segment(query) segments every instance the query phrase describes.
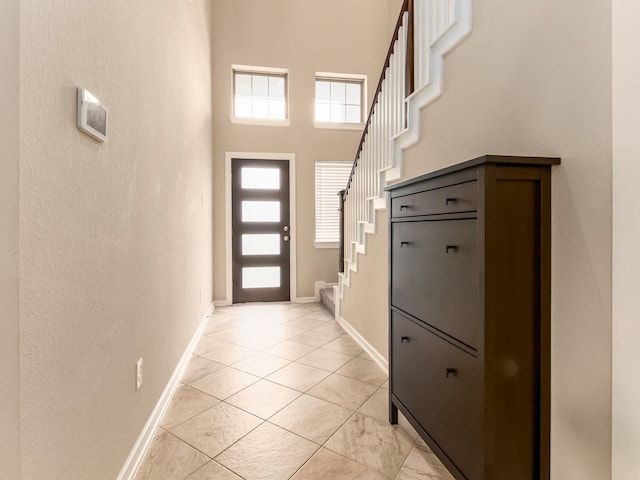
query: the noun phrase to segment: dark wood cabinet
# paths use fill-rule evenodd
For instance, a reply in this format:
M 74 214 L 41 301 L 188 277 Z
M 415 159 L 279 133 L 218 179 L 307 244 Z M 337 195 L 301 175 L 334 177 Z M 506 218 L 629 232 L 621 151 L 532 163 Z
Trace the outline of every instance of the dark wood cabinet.
M 561 162 L 556 158 L 492 156 L 488 155 L 388 187 L 390 207 L 389 253 L 390 257 L 390 422 L 396 423 L 399 409 L 457 479 L 476 480 L 549 480 L 550 298 L 550 169 Z

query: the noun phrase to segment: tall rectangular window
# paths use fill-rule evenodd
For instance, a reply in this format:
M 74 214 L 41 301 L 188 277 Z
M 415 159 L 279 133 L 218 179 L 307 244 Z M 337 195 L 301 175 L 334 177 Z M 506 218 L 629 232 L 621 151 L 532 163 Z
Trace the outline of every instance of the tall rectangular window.
M 315 117 L 316 122 L 358 124 L 363 123 L 363 105 L 364 79 L 352 78 L 354 79 L 329 78 L 318 76 L 316 80 Z
M 338 193 L 345 188 L 352 168 L 353 162 L 317 161 L 315 171 L 316 200 L 315 204 L 316 232 L 315 239 L 316 247 L 337 247 L 340 235 L 339 229 L 340 219 L 339 210 L 340 206 Z
M 287 119 L 287 73 L 275 73 L 234 70 L 233 74 L 234 94 L 234 116 L 246 118 L 282 120 Z

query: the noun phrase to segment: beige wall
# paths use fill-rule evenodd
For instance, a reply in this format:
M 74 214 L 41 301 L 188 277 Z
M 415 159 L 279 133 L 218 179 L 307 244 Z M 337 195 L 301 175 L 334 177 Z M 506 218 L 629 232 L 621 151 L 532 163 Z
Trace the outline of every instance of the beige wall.
M 509 2 L 485 0 L 474 3 L 473 32 L 469 38 L 445 60 L 445 94 L 422 112 L 421 143 L 405 153 L 405 179 L 484 154 L 555 155 L 562 157 L 564 163 L 553 171 L 552 376 L 552 478 L 560 479 L 602 480 L 610 477 L 611 375 L 611 5 L 605 2 L 571 0 L 567 1 Z M 370 323 L 386 322 L 386 300 L 378 299 L 380 314 Z M 386 246 L 370 253 L 379 258 L 386 256 Z M 344 306 L 342 311 L 357 311 L 357 307 Z M 367 330 L 360 332 L 367 338 L 375 336 Z M 359 274 L 352 282 L 364 282 Z M 352 324 L 358 320 L 346 318 Z
M 341 317 L 350 323 L 383 358 L 388 359 L 388 299 L 389 293 L 387 251 L 388 245 L 388 216 L 386 210 L 378 210 L 376 214 L 376 234 L 368 236 L 366 244 L 367 248 L 367 255 L 358 255 L 358 273 L 351 272 L 351 287 L 344 287 L 344 299 L 342 304 Z
M 367 0 L 330 0 L 323 2 L 302 2 L 298 0 L 280 0 L 268 2 L 214 0 L 213 56 L 214 60 L 213 94 L 214 98 L 214 240 L 213 244 L 214 272 L 214 299 L 226 300 L 225 286 L 226 278 L 224 267 L 226 251 L 225 224 L 225 190 L 224 186 L 225 152 L 253 152 L 292 153 L 296 155 L 297 221 L 297 273 L 297 297 L 310 297 L 314 295 L 314 282 L 319 281 L 337 282 L 338 249 L 321 250 L 314 248 L 315 223 L 314 204 L 314 168 L 316 160 L 353 160 L 362 132 L 315 129 L 313 125 L 315 84 L 315 72 L 368 74 L 369 100 L 375 88 L 389 41 L 387 3 L 381 3 L 379 9 Z M 230 123 L 231 104 L 231 64 L 289 68 L 290 117 L 292 121 L 290 128 L 236 125 Z
M 0 447 L 0 476 L 5 480 L 17 480 L 19 476 L 19 363 L 18 238 L 18 99 L 19 87 L 18 64 L 18 28 L 19 6 L 18 0 L 8 0 L 0 3 L 0 101 L 0 332 Z
M 388 7 L 387 8 L 387 19 L 389 31 L 389 42 L 387 42 L 389 45 L 391 36 L 393 33 L 399 17 L 399 13 L 403 5 L 404 0 L 387 0 Z
M 640 5 L 634 0 L 614 0 L 613 5 L 613 314 L 613 355 L 612 478 L 616 480 L 637 480 L 640 476 L 640 377 L 637 371 L 640 360 L 638 341 L 640 337 L 640 298 L 637 290 L 640 267 L 640 226 L 637 221 L 640 204 L 638 189 L 640 182 L 640 144 L 638 140 L 638 127 L 640 123 L 640 96 L 638 89 L 640 78 L 640 59 L 637 53 L 637 46 L 640 42 L 640 34 L 637 28 L 637 20 L 640 16 Z
M 211 121 L 210 6 L 207 0 L 164 2 L 161 9 L 153 0 L 127 1 L 68 0 L 63 2 L 21 1 L 20 175 L 21 409 L 22 478 L 26 480 L 115 479 L 211 300 Z M 76 89 L 80 86 L 90 89 L 110 109 L 109 142 L 101 145 L 76 130 Z M 145 384 L 135 392 L 134 365 L 139 356 L 145 361 Z

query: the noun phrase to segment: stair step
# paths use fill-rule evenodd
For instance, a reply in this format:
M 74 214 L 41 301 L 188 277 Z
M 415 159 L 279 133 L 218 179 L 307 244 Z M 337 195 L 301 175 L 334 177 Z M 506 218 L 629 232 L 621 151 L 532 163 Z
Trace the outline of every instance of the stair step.
M 320 290 L 321 302 L 327 309 L 331 314 L 335 315 L 335 307 L 334 290 L 333 286 L 321 289 Z

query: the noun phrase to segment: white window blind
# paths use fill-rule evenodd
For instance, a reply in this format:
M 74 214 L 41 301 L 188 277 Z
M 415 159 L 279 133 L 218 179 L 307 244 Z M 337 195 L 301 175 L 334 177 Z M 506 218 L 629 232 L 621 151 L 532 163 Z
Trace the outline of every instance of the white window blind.
M 338 194 L 339 191 L 345 189 L 353 164 L 352 162 L 321 161 L 317 161 L 315 173 L 316 193 L 315 209 L 316 225 L 316 242 L 326 243 L 339 241 L 339 221 L 340 223 L 339 210 L 340 205 Z

